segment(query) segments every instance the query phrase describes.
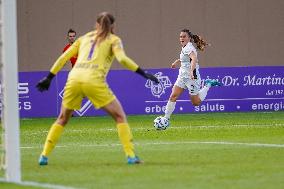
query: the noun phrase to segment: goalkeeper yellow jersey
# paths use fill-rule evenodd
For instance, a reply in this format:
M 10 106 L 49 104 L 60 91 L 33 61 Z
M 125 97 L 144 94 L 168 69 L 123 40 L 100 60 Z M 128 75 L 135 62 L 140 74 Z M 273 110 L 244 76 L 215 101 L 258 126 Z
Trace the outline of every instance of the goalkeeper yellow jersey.
M 75 65 L 69 73 L 68 80 L 75 80 L 81 82 L 87 82 L 100 81 L 105 82 L 107 74 L 115 57 L 123 66 L 130 70 L 135 71 L 138 69 L 138 65 L 135 62 L 125 55 L 121 39 L 117 36 L 113 34 L 109 34 L 106 39 L 97 44 L 95 42 L 96 35 L 96 31 L 92 31 L 77 39 L 68 50 L 63 53 L 56 61 L 52 67 L 50 73 L 57 74 L 71 57 L 78 56 L 77 61 Z

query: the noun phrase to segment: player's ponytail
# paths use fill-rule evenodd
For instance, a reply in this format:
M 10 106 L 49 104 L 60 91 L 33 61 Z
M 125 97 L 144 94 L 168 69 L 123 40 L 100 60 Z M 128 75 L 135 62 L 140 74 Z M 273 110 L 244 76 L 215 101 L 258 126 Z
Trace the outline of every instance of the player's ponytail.
M 206 46 L 210 46 L 209 45 L 201 36 L 194 34 L 187 29 L 183 29 L 182 32 L 186 32 L 188 34 L 192 41 L 193 42 L 196 44 L 197 49 L 201 50 L 202 51 L 204 50 Z
M 197 48 L 202 51 L 206 48 L 205 47 L 209 45 L 201 36 L 197 35 L 193 35 L 192 38 L 194 42 L 195 43 L 196 43 Z
M 113 28 L 115 27 L 113 27 L 115 19 L 114 16 L 107 12 L 103 12 L 99 14 L 96 21 L 97 21 L 98 25 L 99 23 L 101 27 L 100 28 L 97 32 L 97 36 L 95 40 L 95 43 L 99 43 L 103 41 L 110 33 L 114 33 Z

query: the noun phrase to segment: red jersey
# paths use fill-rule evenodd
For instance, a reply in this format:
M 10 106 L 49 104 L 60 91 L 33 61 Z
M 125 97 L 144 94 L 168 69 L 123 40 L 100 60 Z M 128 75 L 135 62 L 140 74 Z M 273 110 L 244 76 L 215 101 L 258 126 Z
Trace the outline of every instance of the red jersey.
M 71 58 L 70 61 L 72 65 L 72 68 L 74 66 L 77 60 L 77 56 L 75 56 Z M 71 45 L 72 44 L 68 44 L 64 47 L 63 52 L 65 52 Z

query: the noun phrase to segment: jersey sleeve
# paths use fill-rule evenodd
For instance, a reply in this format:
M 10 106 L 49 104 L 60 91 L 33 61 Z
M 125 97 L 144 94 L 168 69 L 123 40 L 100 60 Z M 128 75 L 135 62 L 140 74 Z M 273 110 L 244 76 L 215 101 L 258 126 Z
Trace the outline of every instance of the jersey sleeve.
M 136 71 L 137 70 L 139 66 L 131 59 L 126 55 L 123 48 L 122 41 L 118 38 L 116 38 L 112 44 L 112 51 L 114 54 L 119 63 L 128 69 L 132 71 Z
M 79 38 L 57 59 L 50 70 L 50 72 L 56 75 L 70 59 L 78 54 L 78 52 L 80 44 L 81 39 Z
M 193 52 L 196 54 L 197 54 L 196 51 L 195 47 L 192 45 L 187 46 L 185 49 L 184 47 L 183 53 L 187 55 L 191 55 L 189 54 Z

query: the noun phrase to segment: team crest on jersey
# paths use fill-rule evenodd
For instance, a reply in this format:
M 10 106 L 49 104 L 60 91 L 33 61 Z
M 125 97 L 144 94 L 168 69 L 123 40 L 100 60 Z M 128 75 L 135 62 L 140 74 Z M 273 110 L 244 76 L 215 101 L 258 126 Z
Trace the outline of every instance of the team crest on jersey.
M 160 98 L 164 93 L 165 95 L 165 91 L 167 87 L 168 88 L 172 86 L 172 84 L 168 76 L 163 76 L 163 73 L 161 72 L 156 73 L 155 75 L 159 81 L 159 84 L 157 84 L 150 80 L 147 80 L 146 85 L 145 83 L 145 87 L 150 88 L 151 90 L 152 95 L 158 98 Z
M 83 104 L 81 108 L 78 110 L 74 110 L 79 116 L 83 116 L 92 106 L 92 104 L 90 100 L 86 99 L 84 99 L 82 103 Z M 59 94 L 59 96 L 63 99 L 64 88 Z

